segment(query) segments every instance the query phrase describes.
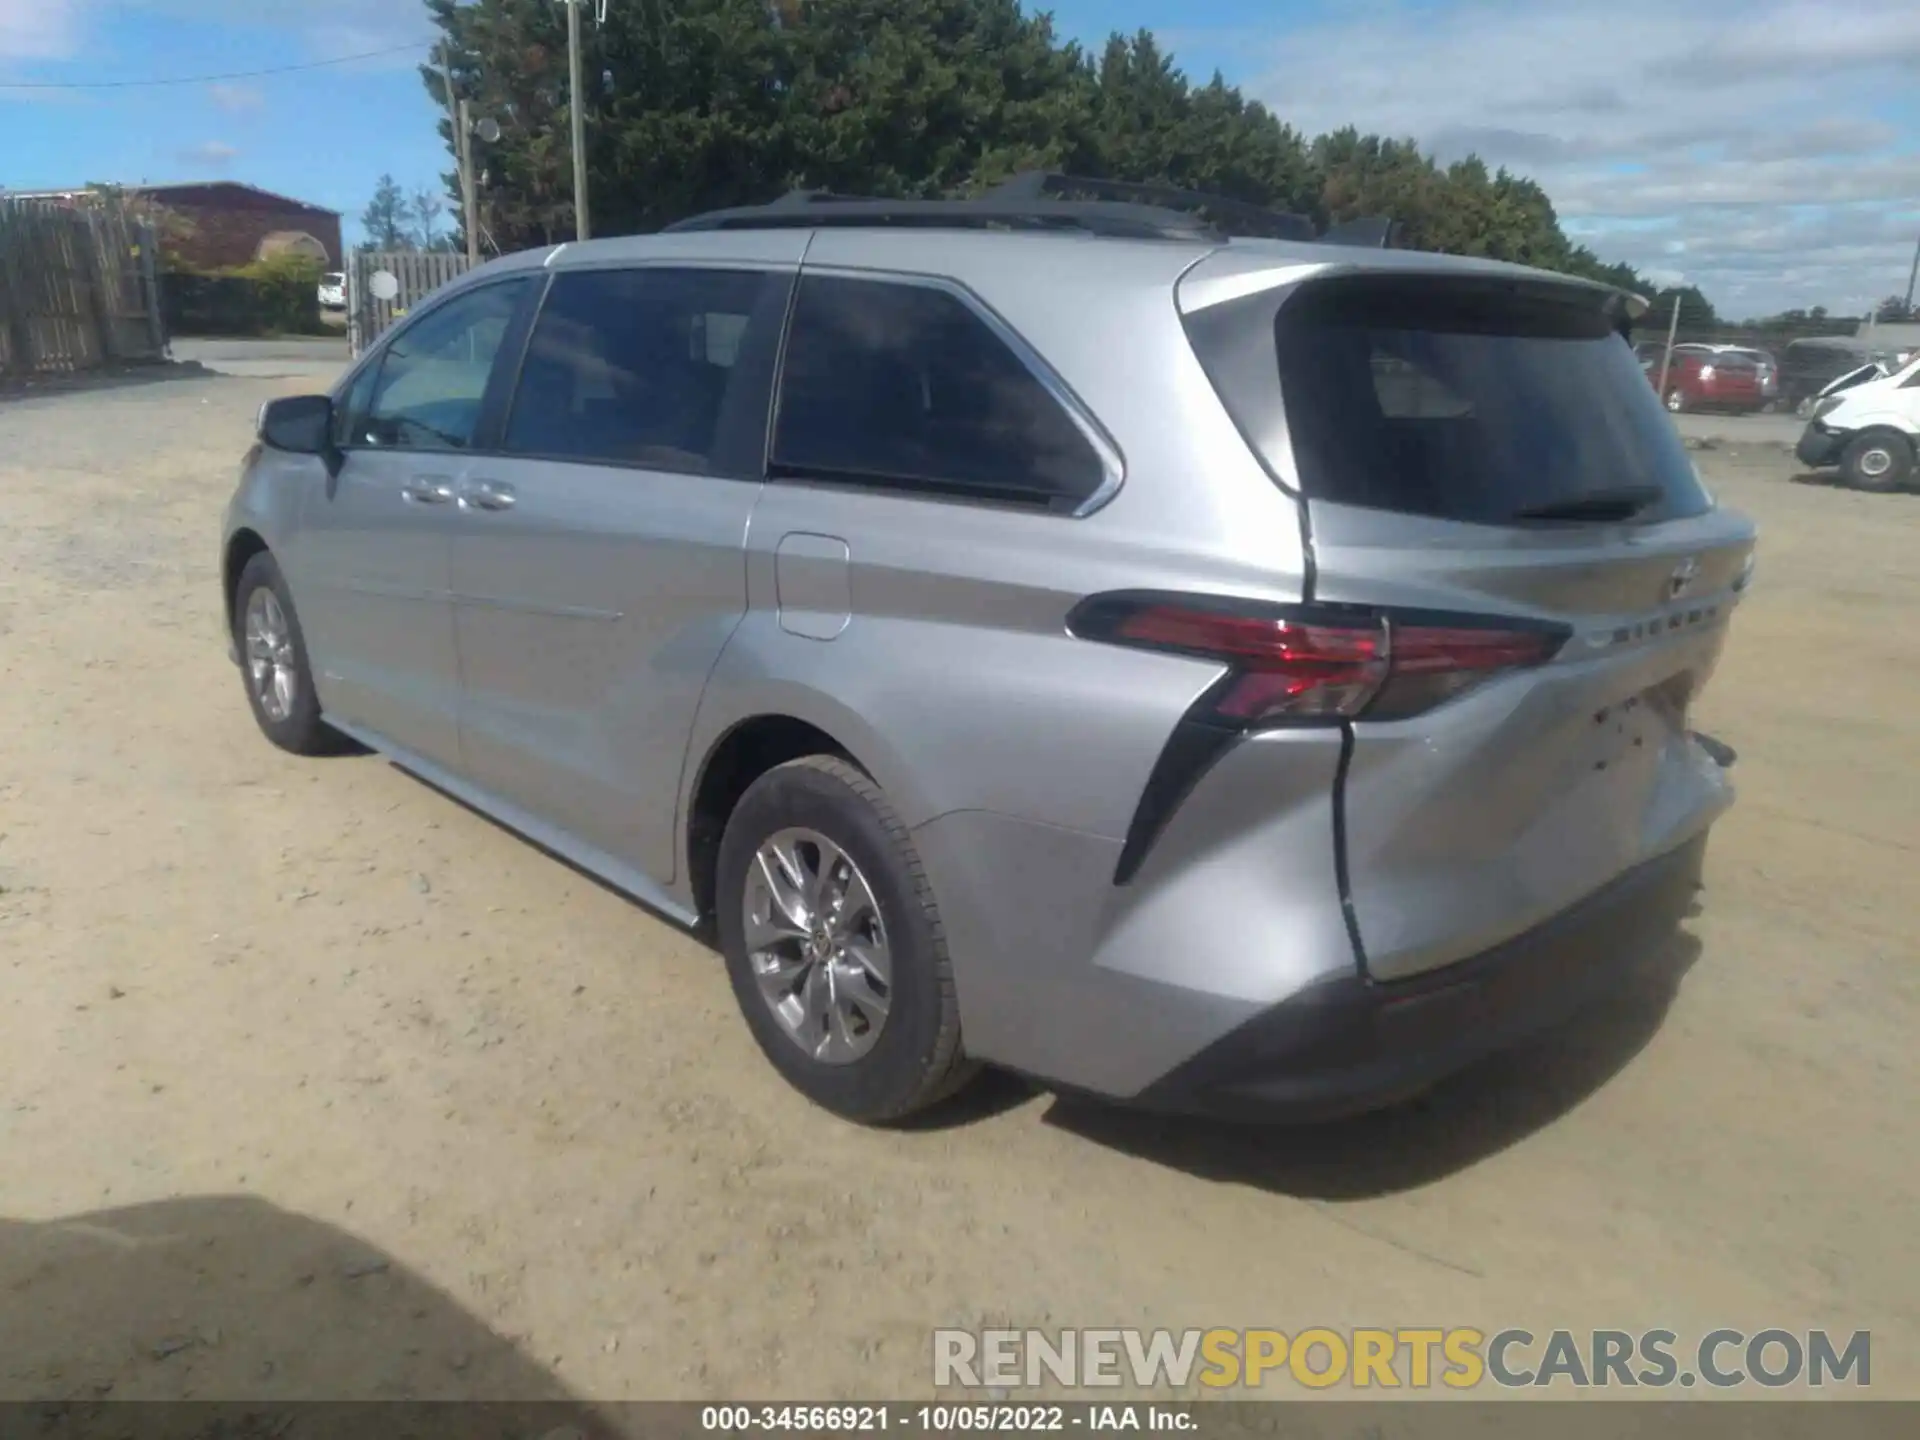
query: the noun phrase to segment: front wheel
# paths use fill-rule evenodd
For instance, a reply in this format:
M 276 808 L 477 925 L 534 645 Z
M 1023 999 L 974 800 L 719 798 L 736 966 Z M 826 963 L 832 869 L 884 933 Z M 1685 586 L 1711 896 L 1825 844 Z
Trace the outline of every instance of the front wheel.
M 962 1051 L 958 1003 L 938 908 L 910 837 L 878 786 L 858 768 L 838 758 L 814 755 L 777 767 L 755 781 L 736 806 L 721 842 L 716 893 L 718 933 L 737 1001 L 762 1052 L 787 1081 L 814 1102 L 850 1120 L 873 1125 L 900 1120 L 955 1093 L 975 1072 Z
M 284 577 L 270 552 L 256 554 L 244 567 L 234 594 L 232 624 L 250 708 L 262 733 L 277 747 L 299 755 L 333 754 L 343 748 L 343 738 L 323 723 L 301 627 Z
M 1685 393 L 1680 388 L 1673 388 L 1668 393 L 1665 399 L 1666 408 L 1670 413 L 1677 414 L 1685 413 L 1690 407 Z
M 1851 440 L 1842 454 L 1841 471 L 1847 483 L 1856 488 L 1875 493 L 1886 493 L 1904 488 L 1914 476 L 1915 454 L 1913 446 L 1905 437 L 1891 431 L 1870 431 Z

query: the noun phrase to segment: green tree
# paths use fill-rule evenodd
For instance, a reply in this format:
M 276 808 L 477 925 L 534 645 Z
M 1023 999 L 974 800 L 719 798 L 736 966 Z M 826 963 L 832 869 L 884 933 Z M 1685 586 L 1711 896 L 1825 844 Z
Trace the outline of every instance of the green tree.
M 565 9 L 549 0 L 426 0 L 430 16 L 439 27 L 457 94 L 470 102 L 474 115 L 494 119 L 503 129 L 500 143 L 478 149 L 474 162 L 486 179 L 481 191 L 483 224 L 504 251 L 549 244 L 572 235 Z M 438 64 L 422 66 L 422 77 L 442 116 L 437 126 L 451 157 L 454 139 L 444 82 Z M 461 214 L 458 174 L 450 170 L 442 179 L 456 215 Z M 610 18 L 620 24 L 635 6 L 610 6 Z M 457 239 L 464 249 L 464 218 Z
M 370 251 L 391 251 L 412 248 L 413 215 L 408 198 L 391 174 L 383 174 L 378 182 L 373 196 L 360 218 L 365 235 L 361 248 Z
M 875 196 L 924 197 L 973 192 L 1030 167 L 1177 185 L 1305 214 L 1324 224 L 1384 214 L 1399 223 L 1398 244 L 1557 268 L 1648 294 L 1643 278 L 1568 241 L 1547 193 L 1535 182 L 1469 156 L 1444 167 L 1412 141 L 1341 129 L 1310 142 L 1218 75 L 1196 87 L 1149 32 L 1113 36 L 1096 56 L 1056 37 L 1049 18 L 1013 0 L 675 0 L 610 6 L 605 24 L 586 26 L 583 95 L 594 228 L 600 235 L 652 230 L 700 209 L 763 202 L 796 187 Z M 564 8 L 550 0 L 425 0 L 441 32 L 457 92 L 503 133 L 479 152 L 482 224 L 503 251 L 567 240 L 574 232 Z M 446 92 L 437 64 L 422 68 L 428 89 L 445 113 Z
M 782 82 L 774 90 L 779 103 L 776 190 L 793 185 L 883 196 L 931 196 L 977 190 L 1026 169 L 1061 167 L 1084 120 L 1085 83 L 1079 49 L 1057 42 L 1048 17 L 1026 15 L 1017 0 L 814 0 L 802 8 L 798 22 L 778 27 Z
M 453 239 L 441 231 L 441 222 L 446 210 L 445 202 L 430 190 L 421 187 L 415 189 L 408 203 L 411 227 L 408 247 L 426 251 L 442 251 L 450 248 Z
M 1684 335 L 1697 335 L 1718 329 L 1722 324 L 1712 304 L 1696 286 L 1665 287 L 1650 297 L 1651 303 L 1642 328 L 1663 328 L 1670 323 L 1676 301 L 1679 307 L 1679 330 Z
M 1319 181 L 1305 142 L 1263 106 L 1248 100 L 1217 73 L 1207 85 L 1195 88 L 1148 31 L 1111 37 L 1098 61 L 1080 66 L 1082 131 L 1067 157 L 1071 170 L 1101 178 L 1170 184 L 1273 208 L 1312 215 L 1319 211 Z

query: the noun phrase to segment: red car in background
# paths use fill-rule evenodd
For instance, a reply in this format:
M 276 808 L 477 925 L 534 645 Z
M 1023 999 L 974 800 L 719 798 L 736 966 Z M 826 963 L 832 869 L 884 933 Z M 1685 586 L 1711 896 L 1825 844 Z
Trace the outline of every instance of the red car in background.
M 1731 347 L 1690 344 L 1675 345 L 1663 379 L 1664 342 L 1647 342 L 1636 349 L 1650 383 L 1660 392 L 1666 408 L 1673 413 L 1710 409 L 1749 412 L 1762 410 L 1775 399 L 1773 386 L 1752 352 Z

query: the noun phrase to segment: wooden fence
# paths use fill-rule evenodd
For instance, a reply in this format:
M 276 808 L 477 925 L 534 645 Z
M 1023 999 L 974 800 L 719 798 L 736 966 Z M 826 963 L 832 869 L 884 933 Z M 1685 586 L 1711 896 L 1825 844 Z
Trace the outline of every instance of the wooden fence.
M 56 374 L 82 371 L 120 362 L 161 359 L 166 345 L 154 264 L 155 240 L 149 225 L 109 206 L 0 199 L 0 375 Z
M 365 252 L 351 256 L 348 271 L 348 325 L 351 354 L 357 356 L 373 344 L 391 325 L 442 286 L 465 273 L 470 267 L 465 254 L 441 252 Z M 378 278 L 382 276 L 390 277 L 391 285 Z

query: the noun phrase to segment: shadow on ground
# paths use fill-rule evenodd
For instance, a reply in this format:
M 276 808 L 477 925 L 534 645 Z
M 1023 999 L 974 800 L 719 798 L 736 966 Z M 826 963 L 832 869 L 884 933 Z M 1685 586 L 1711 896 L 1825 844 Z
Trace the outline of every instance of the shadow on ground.
M 1369 1116 L 1314 1126 L 1259 1126 L 1149 1115 L 1078 1096 L 1053 1095 L 1043 1120 L 1087 1139 L 1206 1178 L 1231 1181 L 1305 1198 L 1360 1199 L 1428 1185 L 1505 1149 L 1569 1112 L 1623 1069 L 1652 1040 L 1702 947 L 1690 933 L 1677 929 L 1633 967 L 1634 973 L 1620 989 L 1522 1048 L 1491 1057 L 1414 1101 Z M 1047 1095 L 1044 1085 L 991 1069 L 951 1100 L 899 1123 L 902 1131 L 935 1132 L 979 1123 Z M 520 836 L 528 845 L 661 923 L 682 931 L 719 954 L 710 924 L 687 933 L 680 923 L 536 841 Z M 518 835 L 503 823 L 426 779 L 396 767 L 481 820 Z
M 1701 947 L 1692 934 L 1677 930 L 1638 965 L 1628 983 L 1606 999 L 1521 1048 L 1489 1058 L 1416 1100 L 1373 1115 L 1316 1126 L 1260 1127 L 1151 1116 L 1064 1097 L 1054 1100 L 1045 1122 L 1119 1150 L 1208 1179 L 1235 1183 L 1303 1198 L 1344 1201 L 1397 1193 L 1433 1183 L 1507 1149 L 1571 1111 L 1628 1065 L 1655 1036 Z
M 1832 489 L 1867 495 L 1876 495 L 1898 498 L 1920 493 L 1914 485 L 1888 491 L 1867 490 L 1848 482 L 1838 469 L 1821 471 L 1798 471 L 1788 477 L 1789 483 L 1808 487 Z
M 409 1435 L 542 1435 L 565 1425 L 585 1435 L 612 1434 L 608 1423 L 514 1344 L 398 1261 L 332 1226 L 241 1195 L 179 1199 L 37 1223 L 0 1220 L 0 1402 L 37 1402 L 11 1413 L 5 1433 L 51 1437 L 109 1433 L 116 1420 L 140 1436 L 373 1434 L 394 1432 L 395 1412 L 358 1411 L 348 1402 L 499 1401 L 484 1407 L 426 1405 L 405 1427 Z M 220 1402 L 216 1407 L 138 1402 Z
M 76 373 L 26 376 L 0 376 L 0 404 L 86 393 L 95 393 L 183 381 L 214 378 L 215 372 L 195 361 L 160 361 L 103 368 Z

